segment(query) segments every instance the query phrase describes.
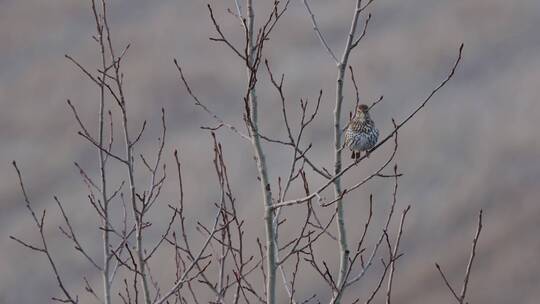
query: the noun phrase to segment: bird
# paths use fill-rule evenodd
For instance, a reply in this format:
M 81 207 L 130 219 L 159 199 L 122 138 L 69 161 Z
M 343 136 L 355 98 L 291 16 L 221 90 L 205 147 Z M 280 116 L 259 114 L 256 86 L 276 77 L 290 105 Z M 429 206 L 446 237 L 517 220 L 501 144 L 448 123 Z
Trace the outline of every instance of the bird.
M 351 159 L 359 159 L 362 151 L 366 151 L 366 156 L 369 157 L 369 150 L 375 146 L 378 140 L 379 135 L 379 131 L 375 126 L 374 121 L 371 119 L 368 106 L 364 104 L 357 105 L 356 111 L 345 132 L 344 147 L 348 147 L 352 152 Z

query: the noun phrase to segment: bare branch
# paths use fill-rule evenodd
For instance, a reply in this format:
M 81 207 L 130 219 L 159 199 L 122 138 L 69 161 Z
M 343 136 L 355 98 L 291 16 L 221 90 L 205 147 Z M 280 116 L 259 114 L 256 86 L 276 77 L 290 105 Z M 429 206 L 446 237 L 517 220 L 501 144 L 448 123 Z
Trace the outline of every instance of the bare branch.
M 217 230 L 217 226 L 220 218 L 221 208 L 217 213 L 215 217 L 211 232 L 211 235 L 207 237 L 200 250 L 191 263 L 186 269 L 183 274 L 175 283 L 171 289 L 167 292 L 160 298 L 152 304 L 161 304 L 166 302 L 168 298 L 172 295 L 179 289 L 180 289 L 187 280 L 189 274 L 194 267 L 198 264 L 207 248 L 209 244 Z M 200 269 L 199 274 L 203 271 Z
M 54 196 L 54 199 L 58 206 L 61 212 L 63 218 L 68 228 L 69 234 L 60 226 L 60 230 L 75 244 L 75 249 L 81 253 L 94 267 L 101 271 L 103 271 L 102 267 L 97 264 L 88 254 L 83 248 L 76 236 L 72 226 L 66 213 L 58 197 Z
M 436 267 L 444 281 L 446 285 L 451 292 L 454 297 L 457 301 L 459 304 L 460 302 L 460 298 L 457 294 L 455 290 L 451 285 L 447 279 L 439 264 L 437 263 L 435 263 Z
M 451 285 L 447 279 L 439 264 L 435 263 L 436 267 L 444 281 L 446 285 L 458 303 L 461 304 L 466 303 L 465 299 L 468 286 L 470 274 L 473 262 L 476 255 L 476 250 L 477 244 L 481 231 L 483 227 L 482 218 L 483 212 L 481 209 L 478 216 L 478 225 L 476 233 L 473 240 L 472 245 L 469 261 L 467 265 L 466 270 L 464 276 L 462 288 L 459 297 L 456 291 Z
M 366 19 L 363 30 L 360 36 L 352 43 L 351 48 L 352 49 L 354 49 L 365 36 L 367 32 L 367 28 L 372 17 L 371 12 Z
M 209 114 L 217 121 L 221 124 L 227 127 L 232 131 L 241 137 L 247 140 L 251 140 L 249 136 L 244 134 L 241 132 L 234 126 L 225 122 L 217 115 L 212 112 L 207 106 L 200 102 L 199 98 L 194 94 L 185 77 L 181 68 L 176 59 L 174 59 L 174 63 L 178 70 L 180 74 L 181 79 L 189 94 L 195 101 L 195 104 L 200 107 L 206 112 Z
M 462 303 L 464 302 L 467 290 L 469 279 L 470 274 L 473 262 L 476 255 L 476 250 L 477 244 L 481 231 L 483 227 L 482 220 L 483 211 L 481 210 L 480 210 L 478 218 L 478 227 L 475 236 L 473 240 L 470 257 L 467 267 L 464 280 L 463 286 L 460 295 L 461 304 Z
M 395 263 L 398 257 L 401 256 L 398 252 L 401 238 L 402 237 L 404 221 L 407 213 L 411 207 L 409 204 L 406 209 L 402 213 L 401 219 L 400 220 L 398 233 L 393 250 L 391 253 L 390 262 L 390 271 L 388 281 L 386 297 L 386 304 L 390 304 L 391 302 L 392 285 L 393 281 L 393 277 L 395 270 Z
M 239 57 L 244 61 L 248 60 L 247 59 L 245 55 L 241 54 L 239 50 L 234 46 L 230 43 L 228 39 L 226 39 L 221 29 L 214 16 L 213 11 L 210 5 L 211 4 L 207 4 L 207 9 L 208 7 L 210 17 L 215 28 L 220 38 L 210 38 L 210 40 L 219 42 L 223 42 Z
M 303 3 L 307 10 L 311 18 L 312 25 L 315 32 L 320 41 L 332 58 L 336 64 L 339 64 L 340 62 L 328 44 L 326 40 L 320 30 L 316 20 L 315 16 L 310 7 L 307 0 L 303 0 Z
M 52 258 L 51 254 L 49 251 L 44 233 L 45 209 L 43 212 L 40 219 L 38 219 L 32 207 L 23 182 L 21 173 L 15 161 L 13 161 L 12 164 L 15 169 L 17 173 L 19 184 L 27 207 L 38 229 L 41 239 L 42 244 L 42 248 L 36 247 L 32 245 L 26 243 L 12 236 L 10 238 L 27 247 L 31 249 L 45 254 L 56 278 L 56 280 L 66 299 L 61 300 L 64 302 L 76 304 L 78 303 L 78 297 L 72 295 L 67 289 L 60 275 L 56 265 Z

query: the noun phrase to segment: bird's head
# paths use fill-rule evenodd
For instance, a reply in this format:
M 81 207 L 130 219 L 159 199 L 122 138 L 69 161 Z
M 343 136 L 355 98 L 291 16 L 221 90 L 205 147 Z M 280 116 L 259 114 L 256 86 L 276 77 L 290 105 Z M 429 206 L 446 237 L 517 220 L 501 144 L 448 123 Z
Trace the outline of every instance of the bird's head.
M 369 107 L 365 104 L 361 104 L 357 106 L 357 113 L 360 114 L 360 113 L 367 114 L 369 110 Z

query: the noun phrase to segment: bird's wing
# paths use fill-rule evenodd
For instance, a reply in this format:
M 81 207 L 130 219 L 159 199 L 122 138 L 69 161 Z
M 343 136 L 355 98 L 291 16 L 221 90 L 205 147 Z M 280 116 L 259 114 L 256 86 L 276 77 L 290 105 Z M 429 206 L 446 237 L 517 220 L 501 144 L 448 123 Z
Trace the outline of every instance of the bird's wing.
M 350 133 L 350 131 L 348 127 L 345 131 L 344 141 L 343 144 L 342 149 L 348 146 L 352 137 Z

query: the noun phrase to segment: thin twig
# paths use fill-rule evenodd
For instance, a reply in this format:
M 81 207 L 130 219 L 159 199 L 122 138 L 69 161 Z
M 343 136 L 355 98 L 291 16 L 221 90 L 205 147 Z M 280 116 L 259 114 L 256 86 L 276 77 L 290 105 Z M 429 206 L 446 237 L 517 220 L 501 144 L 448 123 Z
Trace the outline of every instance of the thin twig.
M 310 16 L 313 28 L 316 34 L 320 41 L 332 58 L 337 65 L 341 62 L 337 59 L 337 57 L 332 50 L 321 32 L 317 23 L 315 16 L 310 7 L 307 0 L 303 0 L 303 3 L 307 10 Z
M 391 253 L 390 264 L 390 271 L 388 281 L 386 297 L 386 304 L 390 304 L 391 302 L 392 285 L 394 276 L 395 268 L 395 263 L 398 257 L 401 256 L 398 252 L 401 238 L 402 237 L 404 222 L 406 216 L 411 207 L 409 204 L 406 209 L 402 213 L 399 225 L 398 232 L 393 250 Z
M 213 113 L 206 105 L 202 103 L 199 99 L 193 92 L 186 79 L 184 75 L 181 67 L 176 59 L 174 59 L 174 63 L 177 69 L 180 74 L 180 77 L 189 94 L 194 100 L 196 105 L 200 107 L 222 125 L 226 126 L 228 128 L 235 133 L 244 139 L 251 140 L 249 136 L 241 132 L 234 126 L 230 124 L 223 121 L 218 115 Z

